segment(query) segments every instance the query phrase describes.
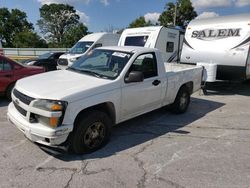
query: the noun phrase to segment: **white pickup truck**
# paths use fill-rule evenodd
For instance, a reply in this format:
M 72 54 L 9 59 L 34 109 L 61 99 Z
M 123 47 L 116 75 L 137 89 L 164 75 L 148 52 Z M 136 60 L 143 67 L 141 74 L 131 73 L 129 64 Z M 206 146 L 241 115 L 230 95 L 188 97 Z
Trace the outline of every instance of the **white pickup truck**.
M 176 113 L 182 113 L 187 110 L 190 100 L 190 95 L 200 88 L 203 68 L 198 66 L 178 64 L 168 64 L 163 62 L 160 50 L 147 48 L 129 46 L 131 47 L 104 47 L 95 49 L 79 59 L 70 67 L 66 70 L 55 71 L 26 78 L 18 81 L 12 93 L 12 101 L 8 107 L 8 119 L 30 139 L 31 141 L 50 146 L 57 146 L 66 144 L 70 150 L 76 153 L 92 152 L 103 146 L 109 139 L 112 125 L 116 124 L 164 106 L 171 104 L 172 110 Z

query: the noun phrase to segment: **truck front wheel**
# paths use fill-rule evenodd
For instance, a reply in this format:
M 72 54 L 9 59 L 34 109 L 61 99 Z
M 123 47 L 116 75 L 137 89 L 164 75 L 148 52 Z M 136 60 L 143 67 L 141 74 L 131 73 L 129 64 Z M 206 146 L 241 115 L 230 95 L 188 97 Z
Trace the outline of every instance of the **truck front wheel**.
M 190 94 L 188 88 L 186 86 L 182 86 L 178 92 L 178 93 L 174 102 L 171 106 L 171 110 L 173 113 L 180 114 L 186 112 L 187 109 L 189 105 L 190 101 Z
M 99 111 L 92 111 L 90 112 L 81 114 L 81 118 L 79 118 L 75 125 L 76 127 L 71 138 L 70 144 L 69 147 L 70 151 L 79 154 L 85 153 L 89 153 L 95 151 L 105 145 L 108 141 L 110 136 L 112 124 L 110 119 L 108 115 L 106 113 Z

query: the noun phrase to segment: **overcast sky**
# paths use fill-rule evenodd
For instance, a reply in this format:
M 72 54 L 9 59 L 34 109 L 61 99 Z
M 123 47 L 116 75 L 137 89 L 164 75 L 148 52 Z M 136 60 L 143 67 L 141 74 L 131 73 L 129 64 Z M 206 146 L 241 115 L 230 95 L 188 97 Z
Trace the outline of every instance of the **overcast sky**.
M 43 4 L 56 3 L 66 3 L 74 6 L 81 18 L 81 22 L 85 23 L 88 27 L 90 31 L 95 32 L 107 30 L 110 27 L 117 29 L 125 28 L 136 18 L 140 16 L 144 16 L 146 20 L 150 20 L 153 22 L 157 22 L 159 15 L 163 12 L 165 4 L 168 2 L 174 2 L 176 1 L 162 0 L 0 0 L 0 7 L 6 7 L 10 9 L 17 8 L 21 10 L 26 12 L 28 16 L 28 20 L 35 25 L 39 17 L 39 9 Z M 200 18 L 243 13 L 250 13 L 250 0 L 192 0 L 193 5 L 198 14 Z

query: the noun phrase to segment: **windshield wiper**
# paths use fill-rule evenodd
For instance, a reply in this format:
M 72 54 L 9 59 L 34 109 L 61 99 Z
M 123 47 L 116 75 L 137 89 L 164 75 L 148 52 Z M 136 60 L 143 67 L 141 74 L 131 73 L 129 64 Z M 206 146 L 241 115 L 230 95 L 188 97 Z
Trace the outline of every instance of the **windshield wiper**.
M 96 77 L 101 78 L 108 79 L 108 77 L 103 75 L 96 72 L 90 71 L 92 70 L 82 69 L 77 69 L 73 67 L 68 67 L 67 70 L 70 70 L 81 73 L 85 73 Z
M 69 67 L 65 70 L 69 70 L 77 72 L 81 72 L 82 71 L 73 67 Z
M 103 75 L 96 72 L 91 71 L 91 70 L 82 69 L 78 71 L 89 74 L 99 78 L 103 78 L 107 79 L 107 77 Z

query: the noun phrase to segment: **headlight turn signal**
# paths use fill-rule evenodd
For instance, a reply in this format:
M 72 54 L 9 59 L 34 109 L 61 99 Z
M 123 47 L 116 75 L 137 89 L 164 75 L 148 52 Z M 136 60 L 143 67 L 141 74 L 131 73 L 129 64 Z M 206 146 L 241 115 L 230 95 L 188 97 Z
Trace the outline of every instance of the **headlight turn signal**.
M 51 110 L 54 111 L 62 111 L 63 110 L 63 106 L 60 104 L 55 104 L 51 105 Z
M 50 126 L 54 128 L 56 128 L 59 122 L 59 118 L 55 117 L 51 117 L 50 120 Z

